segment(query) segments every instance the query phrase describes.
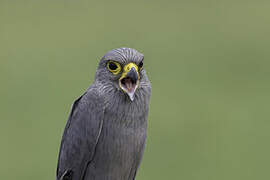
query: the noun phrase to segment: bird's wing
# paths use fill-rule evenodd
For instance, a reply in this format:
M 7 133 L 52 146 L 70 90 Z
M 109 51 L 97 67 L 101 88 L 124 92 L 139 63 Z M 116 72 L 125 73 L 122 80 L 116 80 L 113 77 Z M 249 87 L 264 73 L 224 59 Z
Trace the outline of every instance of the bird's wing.
M 87 166 L 90 162 L 93 157 L 95 152 L 95 148 L 98 142 L 99 137 L 102 127 L 103 123 L 104 111 L 104 107 L 102 101 L 96 92 L 89 89 L 85 94 L 80 97 L 74 102 L 66 125 L 62 139 L 59 154 L 57 170 L 57 179 L 74 180 L 81 180 L 83 177 Z

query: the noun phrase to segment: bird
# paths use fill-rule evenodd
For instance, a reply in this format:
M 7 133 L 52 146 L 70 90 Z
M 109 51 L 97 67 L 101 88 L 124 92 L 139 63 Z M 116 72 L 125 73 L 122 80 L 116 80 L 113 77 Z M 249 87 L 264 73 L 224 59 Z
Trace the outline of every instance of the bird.
M 131 48 L 123 47 L 108 51 L 99 61 L 94 80 L 87 90 L 77 99 L 73 103 L 62 137 L 58 158 L 56 177 L 57 180 L 134 180 L 141 162 L 145 147 L 147 132 L 147 123 L 151 90 L 151 84 L 147 76 L 144 66 L 144 55 L 136 50 Z

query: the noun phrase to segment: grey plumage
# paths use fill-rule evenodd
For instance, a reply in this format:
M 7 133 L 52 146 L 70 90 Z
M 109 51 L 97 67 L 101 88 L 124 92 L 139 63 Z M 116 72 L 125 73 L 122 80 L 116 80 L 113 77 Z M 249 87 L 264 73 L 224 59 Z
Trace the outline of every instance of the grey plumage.
M 108 52 L 100 61 L 96 73 L 94 82 L 83 95 L 74 102 L 63 135 L 59 154 L 57 170 L 57 179 L 82 180 L 134 180 L 140 163 L 144 149 L 146 136 L 148 108 L 151 91 L 151 86 L 143 66 L 138 72 L 139 82 L 135 89 L 134 100 L 120 87 L 121 74 L 123 77 L 123 67 L 130 63 L 134 63 L 135 69 L 143 60 L 143 54 L 131 48 L 120 48 Z M 114 74 L 107 69 L 108 60 L 112 60 L 120 64 L 122 68 L 120 74 Z

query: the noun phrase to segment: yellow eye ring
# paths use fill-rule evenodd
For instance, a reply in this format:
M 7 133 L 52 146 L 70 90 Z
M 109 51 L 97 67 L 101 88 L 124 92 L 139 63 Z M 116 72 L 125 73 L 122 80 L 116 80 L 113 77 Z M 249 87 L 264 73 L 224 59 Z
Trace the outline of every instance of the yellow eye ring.
M 115 75 L 119 74 L 119 73 L 121 70 L 121 65 L 117 62 L 110 60 L 107 62 L 107 67 L 109 71 L 113 73 Z

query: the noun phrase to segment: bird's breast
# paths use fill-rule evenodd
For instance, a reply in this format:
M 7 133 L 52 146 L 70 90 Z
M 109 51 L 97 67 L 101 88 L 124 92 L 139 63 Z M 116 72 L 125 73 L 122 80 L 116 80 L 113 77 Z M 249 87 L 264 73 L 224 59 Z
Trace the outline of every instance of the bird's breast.
M 140 161 L 143 153 L 146 136 L 146 124 L 141 124 L 141 126 L 131 126 L 129 127 L 122 123 L 114 123 L 109 115 L 104 120 L 103 126 L 98 142 L 95 153 L 94 158 L 91 164 L 92 171 L 95 171 L 95 178 L 91 179 L 107 179 L 108 177 L 112 180 L 132 180 L 138 167 Z
M 93 159 L 88 167 L 87 174 L 88 179 L 94 180 L 96 179 L 101 180 L 105 179 L 116 180 L 133 180 L 135 174 L 143 154 L 146 137 L 148 105 L 146 99 L 140 98 L 134 99 L 134 102 L 127 99 L 121 94 L 114 94 L 108 97 L 115 97 L 108 100 L 105 109 L 102 129 L 98 141 Z

